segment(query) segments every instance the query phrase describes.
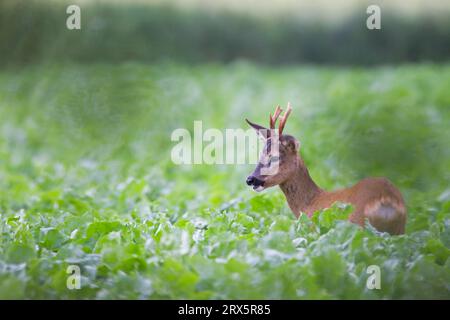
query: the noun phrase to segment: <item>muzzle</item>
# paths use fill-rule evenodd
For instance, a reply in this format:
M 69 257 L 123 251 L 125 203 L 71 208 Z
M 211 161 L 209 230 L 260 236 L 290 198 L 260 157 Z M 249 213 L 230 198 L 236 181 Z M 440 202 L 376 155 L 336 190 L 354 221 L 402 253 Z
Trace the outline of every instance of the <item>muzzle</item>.
M 247 185 L 252 186 L 253 186 L 253 189 L 257 191 L 261 191 L 263 189 L 264 181 L 261 180 L 253 176 L 248 176 L 246 180 Z

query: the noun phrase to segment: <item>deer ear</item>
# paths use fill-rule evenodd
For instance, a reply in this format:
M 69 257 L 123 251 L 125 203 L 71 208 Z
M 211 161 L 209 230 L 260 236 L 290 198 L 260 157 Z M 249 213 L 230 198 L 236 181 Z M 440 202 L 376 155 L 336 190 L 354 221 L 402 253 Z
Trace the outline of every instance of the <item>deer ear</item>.
M 254 129 L 256 130 L 259 136 L 266 140 L 268 138 L 270 130 L 266 128 L 257 124 L 253 123 L 247 119 L 245 119 L 248 124 Z
M 294 153 L 297 153 L 299 151 L 300 145 L 299 141 L 295 140 L 293 140 L 289 139 L 282 142 L 283 146 L 284 146 Z

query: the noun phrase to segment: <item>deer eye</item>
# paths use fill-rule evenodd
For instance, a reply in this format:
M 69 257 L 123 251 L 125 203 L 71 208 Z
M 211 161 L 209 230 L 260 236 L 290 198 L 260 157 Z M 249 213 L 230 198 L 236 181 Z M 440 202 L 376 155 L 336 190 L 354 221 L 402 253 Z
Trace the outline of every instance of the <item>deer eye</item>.
M 275 163 L 279 161 L 279 156 L 272 156 L 269 161 L 271 162 L 269 163 Z

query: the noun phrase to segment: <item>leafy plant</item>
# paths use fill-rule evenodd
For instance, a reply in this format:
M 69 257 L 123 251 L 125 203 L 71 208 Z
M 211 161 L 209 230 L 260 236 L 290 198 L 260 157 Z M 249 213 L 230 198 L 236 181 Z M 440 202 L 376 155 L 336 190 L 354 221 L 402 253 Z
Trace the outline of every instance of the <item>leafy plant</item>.
M 0 298 L 117 299 L 361 299 L 450 298 L 450 219 L 449 174 L 450 68 L 446 65 L 422 65 L 372 69 L 327 69 L 315 67 L 272 68 L 240 63 L 226 66 L 142 65 L 42 65 L 15 71 L 2 70 L 0 77 Z M 290 212 L 280 191 L 272 189 L 257 195 L 245 186 L 244 179 L 251 166 L 176 166 L 170 160 L 170 131 L 180 127 L 191 129 L 194 119 L 203 119 L 205 127 L 243 127 L 243 112 L 256 119 L 287 97 L 294 103 L 294 115 L 286 130 L 302 141 L 301 151 L 313 177 L 321 187 L 332 189 L 351 184 L 362 176 L 381 175 L 389 177 L 403 191 L 409 211 L 406 235 L 393 237 L 375 232 L 369 225 L 364 229 L 345 220 L 352 208 L 339 205 L 315 214 L 311 220 L 303 214 L 297 220 Z M 381 272 L 381 290 L 369 290 L 366 285 L 369 265 L 379 265 Z M 81 273 L 81 290 L 69 290 L 67 267 L 77 265 Z

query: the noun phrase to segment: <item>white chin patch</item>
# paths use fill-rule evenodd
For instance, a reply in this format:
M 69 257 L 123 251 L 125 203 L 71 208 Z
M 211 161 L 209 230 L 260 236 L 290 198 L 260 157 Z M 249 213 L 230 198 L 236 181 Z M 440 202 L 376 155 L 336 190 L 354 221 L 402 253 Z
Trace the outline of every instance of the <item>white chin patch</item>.
M 257 192 L 260 192 L 264 190 L 264 187 L 262 186 L 257 186 L 259 187 L 253 189 Z

